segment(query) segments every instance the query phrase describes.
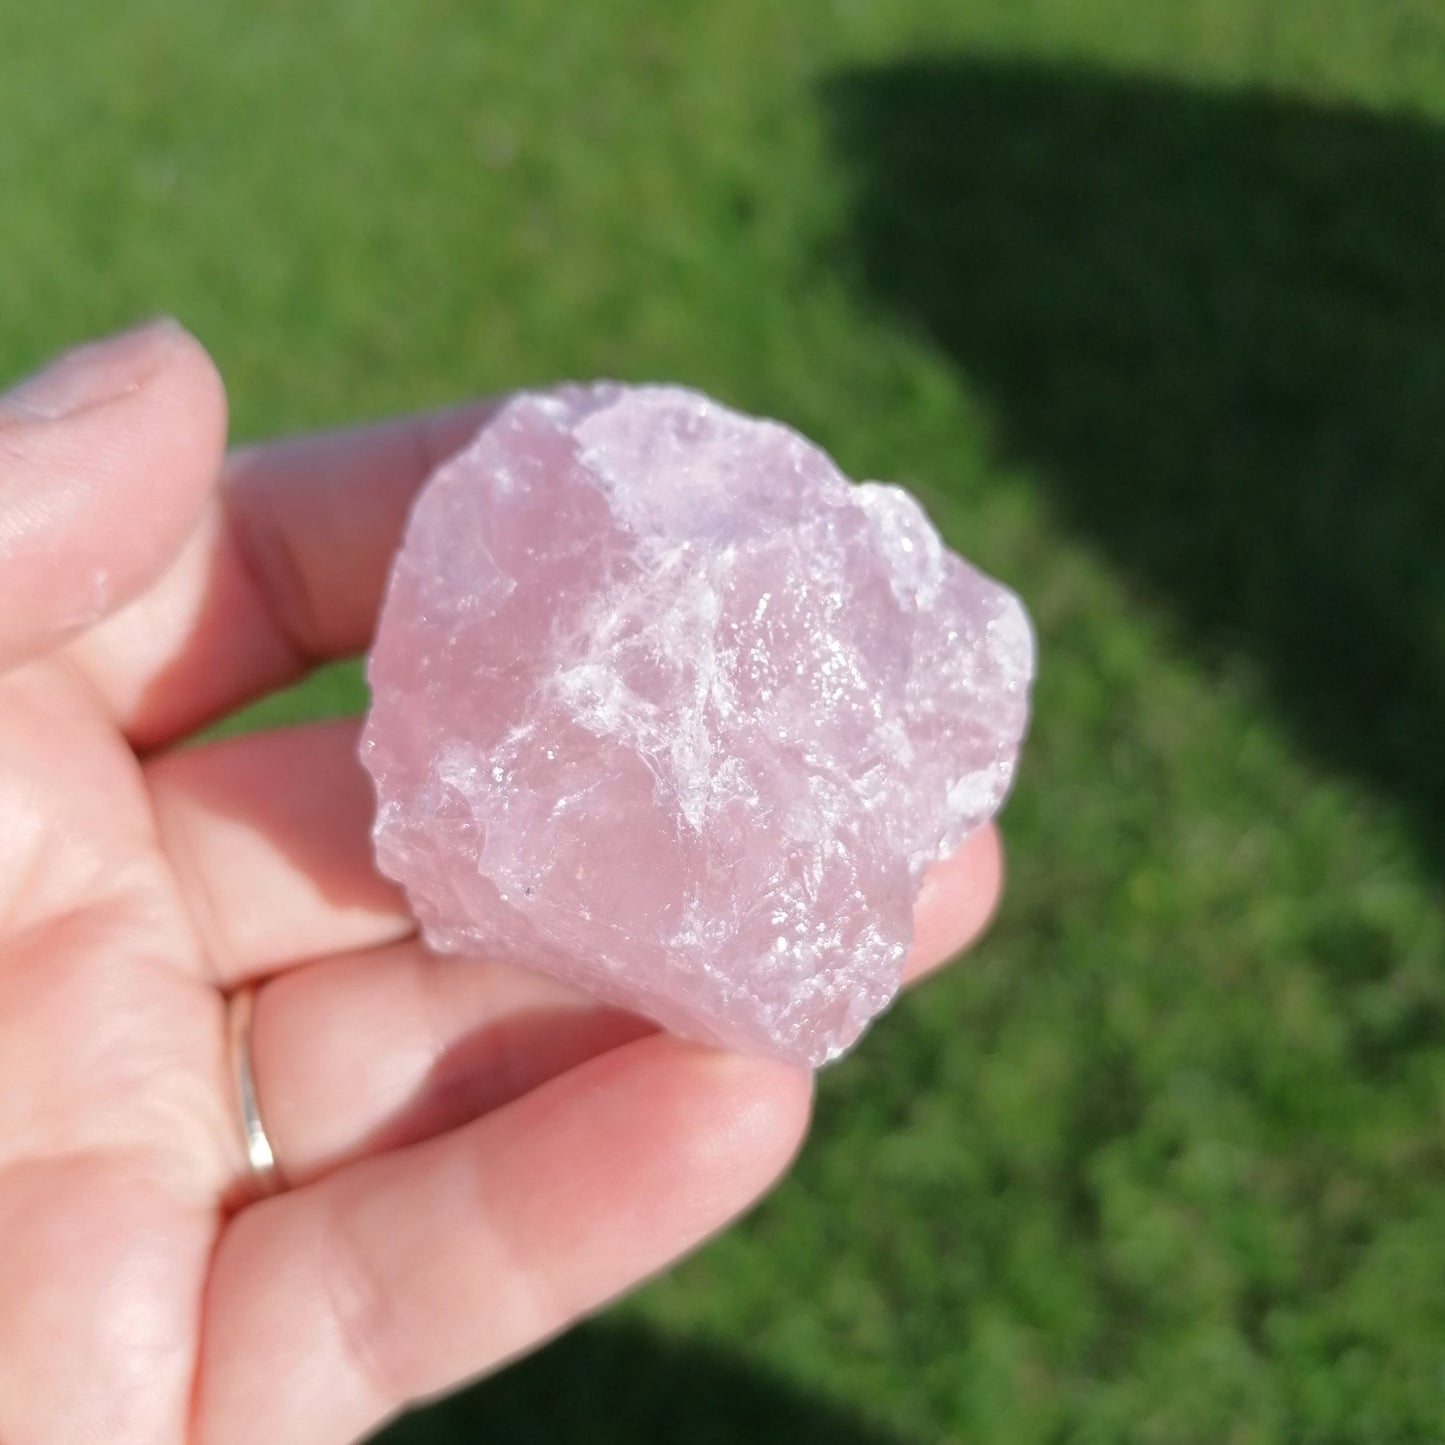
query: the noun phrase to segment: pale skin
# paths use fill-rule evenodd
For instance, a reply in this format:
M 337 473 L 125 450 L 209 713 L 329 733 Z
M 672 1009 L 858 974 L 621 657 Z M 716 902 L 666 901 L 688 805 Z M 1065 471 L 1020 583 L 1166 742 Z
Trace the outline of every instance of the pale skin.
M 366 646 L 409 498 L 431 465 L 477 425 L 486 405 L 225 454 L 225 391 L 201 345 L 166 322 L 74 353 L 0 399 L 0 1440 L 6 1445 L 211 1445 L 352 1442 L 409 1402 L 446 1390 L 532 1348 L 697 1245 L 754 1202 L 789 1164 L 807 1129 L 812 1081 L 805 1071 L 683 1043 L 524 970 L 428 956 L 397 893 L 373 871 L 368 844 L 369 787 L 355 759 L 355 723 L 314 724 L 176 751 L 182 737 L 246 699 Z M 1001 886 L 1000 844 L 989 827 L 926 876 L 907 975 L 917 979 L 984 928 Z M 258 1097 L 289 1188 L 272 1198 L 252 1199 L 226 1042 L 226 996 L 256 982 L 254 1053 Z

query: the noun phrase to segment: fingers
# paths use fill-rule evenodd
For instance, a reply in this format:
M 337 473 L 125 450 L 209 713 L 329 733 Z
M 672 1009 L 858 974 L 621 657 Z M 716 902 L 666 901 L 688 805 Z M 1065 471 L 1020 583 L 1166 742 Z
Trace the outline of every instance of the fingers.
M 433 956 L 415 939 L 389 947 L 330 959 L 286 972 L 258 993 L 253 1030 L 253 1057 L 259 1102 L 280 1164 L 291 1180 L 305 1180 L 359 1156 L 428 1138 L 510 1102 L 563 1070 L 648 1032 L 651 1026 L 631 1015 L 607 1008 L 535 971 L 471 959 Z M 915 980 L 974 940 L 993 909 L 1000 873 L 1000 852 L 993 829 L 986 829 L 931 873 L 915 914 L 919 938 L 905 974 Z
M 493 407 L 479 403 L 425 416 L 243 449 L 228 459 L 224 484 L 183 553 L 141 599 L 75 647 L 75 656 L 128 736 L 140 747 L 157 747 L 299 676 L 315 662 L 362 651 L 369 642 L 389 567 L 414 493 L 435 465 L 466 442 Z
M 690 1249 L 757 1198 L 787 1165 L 803 1135 L 811 1096 L 807 1074 L 778 1065 L 726 1055 L 655 1034 L 595 1058 L 492 1114 L 438 1139 L 362 1163 L 240 1214 L 219 1246 L 210 1285 L 197 1392 L 197 1438 L 206 1445 L 265 1439 L 279 1445 L 351 1441 L 410 1400 L 441 1390 L 526 1349 Z
M 0 399 L 0 668 L 46 652 L 128 603 L 166 568 L 195 522 L 219 469 L 225 430 L 225 401 L 219 378 L 201 347 L 174 322 L 164 321 L 71 351 Z
M 251 734 L 152 758 L 145 769 L 160 838 L 201 936 L 214 978 L 226 987 L 299 961 L 348 949 L 364 949 L 406 936 L 414 926 L 399 891 L 376 872 L 369 843 L 374 793 L 357 757 L 358 722 L 347 720 Z
M 807 1122 L 807 1077 L 777 1064 L 714 1053 L 658 1034 L 633 1035 L 642 1025 L 526 971 L 428 956 L 415 941 L 294 971 L 265 986 L 257 1006 L 254 1047 L 260 1098 L 283 1163 L 300 1176 L 376 1149 L 376 1153 L 239 1216 L 216 1258 L 197 1400 L 199 1439 L 220 1444 L 239 1438 L 350 1440 L 409 1401 L 505 1361 L 692 1246 L 763 1191 L 791 1156 Z M 916 917 L 918 943 L 905 972 L 915 978 L 976 935 L 993 911 L 1002 868 L 997 835 L 987 827 L 928 875 Z

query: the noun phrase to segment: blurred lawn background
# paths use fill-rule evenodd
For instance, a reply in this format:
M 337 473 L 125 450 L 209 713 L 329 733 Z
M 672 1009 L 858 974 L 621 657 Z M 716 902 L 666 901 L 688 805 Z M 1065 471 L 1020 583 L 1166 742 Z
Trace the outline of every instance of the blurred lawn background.
M 0 1 L 0 371 L 12 375 L 65 342 L 164 309 L 183 317 L 220 360 L 240 438 L 400 411 L 559 376 L 683 379 L 814 435 L 854 474 L 893 477 L 917 489 L 955 545 L 1023 592 L 1040 629 L 1042 668 L 1033 736 L 1005 822 L 1012 872 L 1003 916 L 967 964 L 907 1001 L 820 1085 L 816 1134 L 789 1182 L 736 1232 L 532 1361 L 392 1428 L 389 1445 L 463 1441 L 1134 1442 L 1159 1445 L 1445 1440 L 1445 14 L 1433 0 L 660 0 L 330 1 Z M 343 667 L 247 716 L 246 725 L 361 706 L 357 671 Z

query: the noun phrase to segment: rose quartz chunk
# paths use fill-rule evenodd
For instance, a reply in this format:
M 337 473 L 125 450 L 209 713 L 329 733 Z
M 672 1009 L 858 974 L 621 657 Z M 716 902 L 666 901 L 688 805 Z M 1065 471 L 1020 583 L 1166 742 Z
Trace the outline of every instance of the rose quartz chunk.
M 1034 649 L 1030 625 L 1017 597 L 949 552 L 917 503 L 899 487 L 847 481 L 823 452 L 783 425 L 738 414 L 686 388 L 603 384 L 516 396 L 429 480 L 414 506 L 369 663 L 373 700 L 361 752 L 378 790 L 375 844 L 381 869 L 403 884 L 431 947 L 533 965 L 692 1038 L 815 1066 L 845 1050 L 897 991 L 921 872 L 996 811 L 1009 785 L 1026 721 Z

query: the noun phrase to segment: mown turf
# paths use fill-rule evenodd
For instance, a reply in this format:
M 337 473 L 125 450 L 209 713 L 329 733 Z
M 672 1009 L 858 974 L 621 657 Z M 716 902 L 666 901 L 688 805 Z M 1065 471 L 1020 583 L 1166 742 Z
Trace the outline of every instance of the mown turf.
M 1037 618 L 1043 656 L 1034 736 L 1006 823 L 1013 865 L 1006 911 L 973 960 L 907 1003 L 821 1084 L 817 1134 L 788 1185 L 735 1233 L 536 1360 L 394 1428 L 388 1442 L 527 1441 L 1135 1442 L 1158 1445 L 1438 1441 L 1445 1432 L 1445 144 L 1445 18 L 1427 0 L 909 0 L 344 3 L 0 2 L 0 368 L 14 372 L 62 341 L 163 308 L 180 313 L 213 348 L 229 380 L 239 435 L 346 420 L 561 375 L 681 378 L 802 426 L 856 473 L 894 476 L 918 489 L 955 543 L 1022 590 Z M 247 725 L 360 704 L 356 672 L 343 669 L 247 718 Z

